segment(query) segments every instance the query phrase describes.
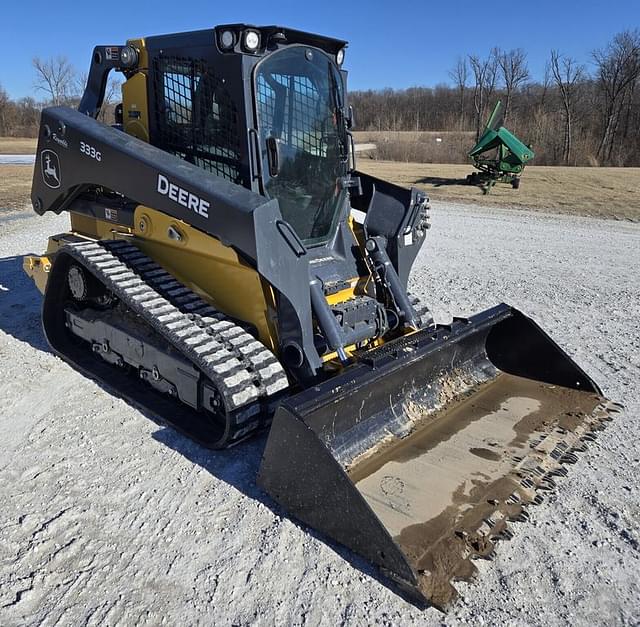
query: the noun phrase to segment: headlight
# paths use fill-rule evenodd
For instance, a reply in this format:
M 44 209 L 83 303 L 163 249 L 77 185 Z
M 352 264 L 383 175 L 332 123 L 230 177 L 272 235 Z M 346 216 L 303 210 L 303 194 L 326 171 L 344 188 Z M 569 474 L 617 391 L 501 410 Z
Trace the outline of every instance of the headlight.
M 259 46 L 260 42 L 260 37 L 259 33 L 253 30 L 247 30 L 244 34 L 243 45 L 245 49 L 252 52 L 257 50 Z
M 138 54 L 135 48 L 131 46 L 124 46 L 120 51 L 120 61 L 123 67 L 128 68 L 134 67 L 138 62 Z
M 235 43 L 235 36 L 233 32 L 229 30 L 224 30 L 220 35 L 220 45 L 223 49 L 227 50 L 233 47 Z
M 344 47 L 337 52 L 336 59 L 338 65 L 341 66 L 344 60 L 345 52 Z

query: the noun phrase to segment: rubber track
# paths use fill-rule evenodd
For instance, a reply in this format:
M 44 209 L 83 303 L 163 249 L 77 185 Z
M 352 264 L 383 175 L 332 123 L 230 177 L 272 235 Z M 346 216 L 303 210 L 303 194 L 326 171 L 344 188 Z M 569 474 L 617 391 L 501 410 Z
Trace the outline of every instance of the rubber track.
M 191 361 L 215 386 L 221 395 L 228 413 L 238 411 L 238 418 L 247 418 L 262 411 L 264 402 L 272 396 L 288 387 L 288 380 L 282 366 L 272 352 L 240 326 L 206 302 L 133 245 L 123 240 L 71 243 L 64 246 L 64 251 L 78 261 L 100 280 L 120 301 L 137 314 L 171 345 Z

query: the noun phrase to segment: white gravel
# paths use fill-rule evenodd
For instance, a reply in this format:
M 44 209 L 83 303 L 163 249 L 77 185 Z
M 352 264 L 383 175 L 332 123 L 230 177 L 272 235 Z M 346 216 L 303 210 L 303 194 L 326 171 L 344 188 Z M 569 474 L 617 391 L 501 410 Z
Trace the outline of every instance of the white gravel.
M 221 454 L 208 452 L 135 410 L 49 353 L 39 325 L 40 296 L 21 271 L 21 254 L 44 250 L 47 235 L 66 229 L 66 216 L 25 217 L 17 214 L 0 219 L 0 625 L 25 624 L 354 624 L 632 624 L 640 622 L 640 491 L 637 479 L 640 468 L 639 420 L 640 400 L 640 224 L 443 205 L 433 208 L 433 226 L 411 279 L 412 288 L 431 303 L 440 322 L 455 314 L 470 314 L 504 300 L 535 318 L 613 398 L 625 404 L 626 412 L 610 426 L 560 483 L 558 493 L 532 512 L 532 523 L 515 525 L 516 538 L 500 545 L 496 560 L 480 563 L 481 577 L 471 584 L 460 584 L 462 599 L 446 616 L 431 608 L 421 612 L 395 595 L 366 563 L 292 521 L 254 486 L 263 438 Z

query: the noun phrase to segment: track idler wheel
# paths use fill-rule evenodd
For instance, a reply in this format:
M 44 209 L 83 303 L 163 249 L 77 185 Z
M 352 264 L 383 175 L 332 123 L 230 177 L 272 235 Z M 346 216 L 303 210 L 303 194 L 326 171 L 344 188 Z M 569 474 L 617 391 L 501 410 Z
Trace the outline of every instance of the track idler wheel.
M 115 300 L 111 292 L 107 290 L 103 284 L 79 264 L 72 263 L 68 266 L 66 279 L 70 294 L 73 300 L 78 303 L 83 303 L 90 302 L 99 307 L 106 307 L 112 305 Z
M 89 292 L 88 282 L 86 273 L 81 266 L 74 264 L 70 264 L 67 273 L 67 282 L 71 295 L 74 300 L 81 302 L 87 299 Z

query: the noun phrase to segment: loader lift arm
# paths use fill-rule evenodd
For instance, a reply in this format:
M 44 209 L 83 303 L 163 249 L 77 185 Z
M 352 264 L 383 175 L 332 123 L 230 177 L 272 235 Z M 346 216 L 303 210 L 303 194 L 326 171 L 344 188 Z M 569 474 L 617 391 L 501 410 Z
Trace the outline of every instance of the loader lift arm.
M 283 343 L 293 338 L 303 349 L 305 361 L 299 368 L 309 377 L 321 366 L 313 343 L 310 302 L 308 261 L 305 251 L 281 217 L 277 200 L 272 200 L 211 174 L 155 147 L 66 107 L 52 107 L 43 112 L 37 155 L 41 157 L 44 151 L 56 151 L 61 186 L 56 188 L 48 187 L 39 167 L 35 169 L 32 191 L 32 204 L 40 215 L 47 211 L 60 212 L 82 207 L 84 192 L 91 188 L 106 188 L 139 205 L 151 206 L 212 236 L 224 243 L 230 243 L 288 302 L 297 319 L 289 321 L 282 337 Z M 69 149 L 59 148 L 51 140 L 51 133 L 63 128 Z M 80 142 L 94 147 L 101 157 L 99 161 L 79 152 Z M 273 257 L 274 246 L 280 253 Z
M 106 90 L 109 73 L 114 70 L 126 73 L 138 62 L 138 53 L 132 46 L 103 45 L 94 47 L 86 86 L 77 111 L 96 119 L 102 107 Z

